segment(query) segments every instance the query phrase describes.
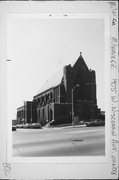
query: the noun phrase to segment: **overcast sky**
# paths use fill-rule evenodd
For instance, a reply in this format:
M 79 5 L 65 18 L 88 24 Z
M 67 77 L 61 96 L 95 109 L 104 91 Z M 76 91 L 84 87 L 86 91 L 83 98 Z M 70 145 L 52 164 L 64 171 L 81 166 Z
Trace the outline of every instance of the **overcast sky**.
M 104 110 L 104 73 L 104 23 L 103 19 L 14 19 L 12 26 L 12 36 L 11 40 L 12 52 L 12 62 L 13 70 L 12 74 L 13 82 L 13 118 L 15 118 L 16 108 L 22 105 L 24 100 L 32 100 L 34 95 L 37 93 L 46 80 L 50 78 L 54 74 L 58 72 L 65 65 L 67 65 L 77 60 L 79 56 L 81 51 L 88 68 L 96 71 L 97 91 L 97 103 L 100 109 Z

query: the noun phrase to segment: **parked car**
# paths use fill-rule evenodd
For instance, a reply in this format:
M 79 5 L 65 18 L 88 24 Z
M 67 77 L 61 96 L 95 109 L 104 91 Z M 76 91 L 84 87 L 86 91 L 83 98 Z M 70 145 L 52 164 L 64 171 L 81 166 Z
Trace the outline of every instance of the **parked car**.
M 16 128 L 19 128 L 19 124 L 18 125 L 17 123 Z
M 16 127 L 16 128 L 20 128 L 22 125 L 21 124 L 17 124 Z
M 83 121 L 79 121 L 79 123 L 77 124 L 81 125 L 85 125 L 85 122 Z
M 24 124 L 19 124 L 19 128 L 23 128 L 24 126 Z
M 33 129 L 38 129 L 42 128 L 41 124 L 39 123 L 33 123 L 32 126 Z
M 24 127 L 25 128 L 32 128 L 32 124 L 30 123 L 26 123 Z
M 105 125 L 105 121 L 99 120 L 93 120 L 95 121 L 86 122 L 86 126 L 89 126 L 87 127 L 92 126 L 104 126 Z

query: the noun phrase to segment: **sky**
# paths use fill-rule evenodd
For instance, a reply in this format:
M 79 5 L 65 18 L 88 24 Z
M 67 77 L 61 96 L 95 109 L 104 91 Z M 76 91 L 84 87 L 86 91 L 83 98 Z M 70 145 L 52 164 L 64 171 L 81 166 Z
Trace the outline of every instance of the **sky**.
M 11 41 L 12 59 L 11 64 L 12 62 L 12 95 L 13 93 L 12 102 L 12 118 L 16 118 L 16 109 L 21 106 L 22 106 L 24 101 L 28 100 L 32 100 L 44 83 L 47 80 L 54 74 L 56 73 L 66 65 L 70 64 L 76 61 L 80 55 L 82 51 L 82 55 L 89 69 L 96 70 L 97 94 L 97 101 L 98 107 L 103 110 L 105 109 L 104 102 L 104 65 L 104 19 L 41 19 L 31 19 L 14 19 L 12 23 Z

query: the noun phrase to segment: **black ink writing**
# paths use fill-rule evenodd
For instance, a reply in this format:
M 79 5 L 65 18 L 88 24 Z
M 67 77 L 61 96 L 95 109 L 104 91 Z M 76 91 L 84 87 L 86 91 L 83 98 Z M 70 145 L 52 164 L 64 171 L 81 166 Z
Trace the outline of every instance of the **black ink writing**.
M 111 156 L 112 160 L 112 169 L 111 173 L 112 175 L 116 175 L 117 173 L 117 168 L 116 161 L 116 157 L 113 155 Z
M 112 43 L 117 43 L 118 43 L 118 39 L 115 37 L 110 38 L 112 39 Z M 117 44 L 115 44 L 115 45 L 116 45 Z
M 114 103 L 118 103 L 118 101 L 116 97 L 117 96 L 111 96 L 111 101 Z
M 113 69 L 117 68 L 116 54 L 117 51 L 116 50 L 117 44 L 118 46 L 118 42 L 117 38 L 113 37 L 111 39 L 111 69 Z
M 111 57 L 110 61 L 111 73 L 111 164 L 112 166 L 111 171 L 111 175 L 117 175 L 118 171 L 117 155 L 118 153 L 118 139 L 117 141 L 118 135 L 118 128 L 117 124 L 118 118 L 118 98 L 118 81 L 117 76 L 118 72 L 118 62 L 117 58 L 118 54 L 118 44 L 117 33 L 118 35 L 117 29 L 119 28 L 116 29 L 118 21 L 118 16 L 117 11 L 118 13 L 118 9 L 117 7 L 118 3 L 116 2 L 110 1 L 112 2 L 109 2 L 112 12 L 111 16 L 111 20 L 112 24 L 111 29 L 112 30 L 111 33 Z
M 112 25 L 116 25 L 117 19 L 113 18 L 112 23 Z
M 111 91 L 117 94 L 117 86 L 118 82 L 117 79 L 112 79 L 111 86 Z
M 116 114 L 118 111 L 118 107 L 116 103 L 119 101 L 116 100 L 116 96 L 111 96 L 112 103 L 111 110 L 111 130 L 112 136 L 117 136 L 116 130 L 117 132 L 116 125 L 116 118 L 117 118 Z
M 8 176 L 11 172 L 11 167 L 9 163 L 3 163 L 4 171 L 6 176 Z
M 118 113 L 118 106 L 112 106 L 112 111 L 114 115 L 117 111 Z
M 117 148 L 119 141 L 115 139 L 112 139 L 112 151 L 116 151 L 117 153 Z

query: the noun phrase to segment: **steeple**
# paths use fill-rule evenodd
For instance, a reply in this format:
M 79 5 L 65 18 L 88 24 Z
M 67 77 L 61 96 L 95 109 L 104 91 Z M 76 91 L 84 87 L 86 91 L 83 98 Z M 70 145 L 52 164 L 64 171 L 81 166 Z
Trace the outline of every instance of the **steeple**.
M 80 57 L 82 57 L 82 52 L 80 52 Z
M 87 64 L 86 64 L 82 55 L 82 52 L 80 50 L 80 55 L 77 60 L 73 66 L 74 71 L 78 68 L 82 69 L 80 68 L 82 68 L 84 72 L 85 71 L 89 71 L 88 70 Z

